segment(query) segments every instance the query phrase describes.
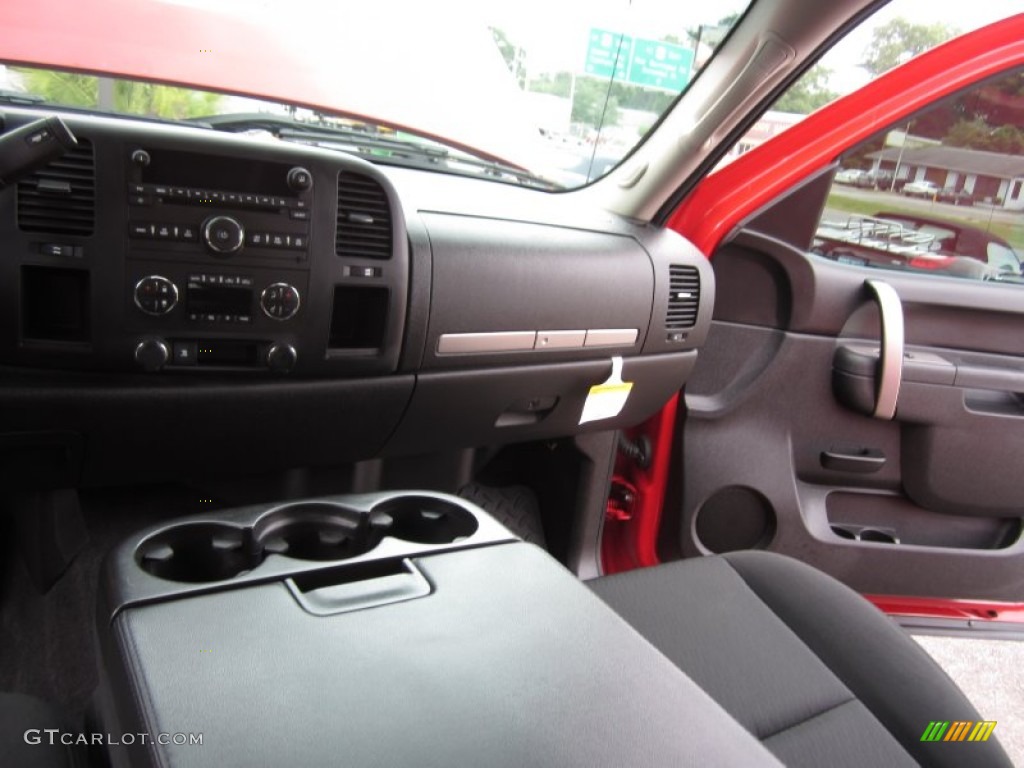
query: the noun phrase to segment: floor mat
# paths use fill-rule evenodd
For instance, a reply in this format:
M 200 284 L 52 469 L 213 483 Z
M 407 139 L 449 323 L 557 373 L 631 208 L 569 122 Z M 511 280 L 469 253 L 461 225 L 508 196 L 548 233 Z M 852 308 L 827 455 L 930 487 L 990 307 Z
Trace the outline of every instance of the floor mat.
M 199 511 L 201 501 L 194 492 L 178 485 L 82 493 L 81 497 L 83 514 L 89 534 L 89 542 L 75 558 L 63 575 L 47 593 L 41 594 L 31 580 L 20 556 L 8 550 L 0 575 L 0 649 L 0 690 L 30 694 L 58 704 L 76 718 L 80 718 L 87 706 L 98 679 L 95 663 L 95 632 L 97 587 L 103 558 L 110 549 L 134 531 L 154 523 Z
M 491 487 L 476 483 L 472 483 L 459 490 L 459 496 L 481 507 L 513 533 L 525 541 L 545 547 L 545 538 L 538 503 L 535 495 L 530 489 L 524 486 Z
M 983 718 L 997 722 L 994 733 L 1015 765 L 1024 766 L 1024 641 L 914 635 L 914 639 L 931 655 L 964 692 Z M 935 713 L 935 719 L 955 718 L 956 713 Z

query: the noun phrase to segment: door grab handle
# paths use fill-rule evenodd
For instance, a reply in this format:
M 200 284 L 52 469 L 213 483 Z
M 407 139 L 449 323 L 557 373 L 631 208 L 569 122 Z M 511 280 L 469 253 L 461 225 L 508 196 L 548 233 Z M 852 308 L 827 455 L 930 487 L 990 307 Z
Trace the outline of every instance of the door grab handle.
M 881 334 L 880 342 L 881 346 L 878 368 L 876 375 L 876 396 L 873 417 L 885 420 L 892 420 L 895 416 L 902 375 L 902 368 L 904 356 L 904 322 L 902 305 L 898 295 L 891 285 L 879 279 L 869 279 L 865 281 L 879 307 Z
M 883 452 L 876 449 L 847 450 L 835 449 L 821 451 L 820 458 L 821 466 L 826 469 L 863 474 L 873 473 L 882 469 L 887 461 Z

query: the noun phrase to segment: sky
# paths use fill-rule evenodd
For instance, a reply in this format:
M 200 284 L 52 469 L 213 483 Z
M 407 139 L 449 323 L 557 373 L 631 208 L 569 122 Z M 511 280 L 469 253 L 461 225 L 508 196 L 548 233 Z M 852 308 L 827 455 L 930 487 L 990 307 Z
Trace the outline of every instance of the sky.
M 527 72 L 583 71 L 589 29 L 596 27 L 641 37 L 661 38 L 669 34 L 685 40 L 686 32 L 701 25 L 712 25 L 729 14 L 741 12 L 748 6 L 746 0 L 479 0 L 430 0 L 393 0 L 380 4 L 354 5 L 336 0 L 165 0 L 210 9 L 223 9 L 246 15 L 280 16 L 282 7 L 303 20 L 317 20 L 323 32 L 344 26 L 347 19 L 378 9 L 386 12 L 389 21 L 421 16 L 427 24 L 441 22 L 490 26 L 503 29 L 512 42 L 528 51 Z M 843 94 L 865 83 L 868 75 L 857 66 L 870 40 L 872 28 L 899 16 L 925 25 L 940 22 L 965 32 L 1011 14 L 1024 12 L 1024 0 L 893 0 L 837 45 L 823 62 L 836 72 L 829 86 Z M 391 61 L 395 67 L 405 65 L 398 56 Z M 384 40 L 390 34 L 387 25 L 381 29 Z

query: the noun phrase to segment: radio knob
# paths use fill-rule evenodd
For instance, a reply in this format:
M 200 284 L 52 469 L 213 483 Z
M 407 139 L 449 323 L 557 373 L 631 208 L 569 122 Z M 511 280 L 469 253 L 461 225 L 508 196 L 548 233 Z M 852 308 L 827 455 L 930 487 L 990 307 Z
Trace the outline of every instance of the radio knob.
M 290 169 L 287 174 L 286 181 L 289 187 L 296 191 L 304 191 L 309 189 L 312 185 L 312 174 L 305 168 L 296 166 Z
M 300 304 L 300 295 L 298 289 L 288 283 L 274 283 L 265 288 L 261 295 L 260 301 L 263 312 L 270 318 L 283 321 L 292 318 L 298 311 Z
M 167 363 L 169 356 L 169 351 L 167 345 L 162 341 L 158 339 L 148 339 L 139 343 L 135 349 L 134 356 L 137 363 L 145 370 L 151 372 L 159 371 Z
M 239 221 L 229 216 L 218 215 L 208 218 L 203 226 L 203 238 L 208 247 L 217 254 L 229 254 L 237 252 L 242 246 L 244 241 L 244 229 Z
M 267 352 L 266 361 L 270 370 L 276 373 L 288 373 L 293 369 L 297 361 L 297 352 L 292 345 L 285 343 L 274 343 L 269 348 Z
M 134 302 L 139 309 L 148 314 L 157 316 L 166 314 L 174 308 L 178 301 L 178 290 L 175 284 L 167 278 L 159 275 L 150 275 L 143 278 L 136 283 L 134 290 Z

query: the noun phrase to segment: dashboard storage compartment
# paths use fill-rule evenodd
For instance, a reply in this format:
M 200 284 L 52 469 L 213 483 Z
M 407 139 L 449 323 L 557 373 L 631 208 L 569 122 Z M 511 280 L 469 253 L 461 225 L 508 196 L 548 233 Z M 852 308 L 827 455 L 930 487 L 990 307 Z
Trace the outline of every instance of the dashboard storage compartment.
M 85 270 L 25 265 L 21 270 L 22 335 L 25 341 L 89 342 L 91 337 L 90 328 L 90 305 L 89 272 Z

